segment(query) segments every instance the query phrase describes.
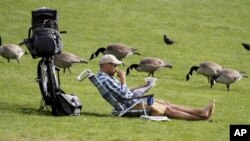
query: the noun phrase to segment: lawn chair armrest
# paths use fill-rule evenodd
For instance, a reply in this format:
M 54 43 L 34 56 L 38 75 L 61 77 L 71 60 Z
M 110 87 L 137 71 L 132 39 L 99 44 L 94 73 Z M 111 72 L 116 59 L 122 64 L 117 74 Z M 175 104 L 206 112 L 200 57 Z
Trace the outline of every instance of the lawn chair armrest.
M 148 94 L 150 95 L 145 95 L 137 97 L 128 98 L 124 98 L 127 100 L 138 99 L 149 98 L 153 98 L 154 96 L 154 94 Z
M 137 97 L 127 98 L 120 98 L 119 102 L 120 101 L 130 100 L 137 99 L 146 99 L 143 101 L 147 100 L 146 101 L 149 106 L 153 104 L 154 102 L 154 97 L 153 99 L 154 95 L 155 94 L 148 94 L 150 95 L 145 95 Z

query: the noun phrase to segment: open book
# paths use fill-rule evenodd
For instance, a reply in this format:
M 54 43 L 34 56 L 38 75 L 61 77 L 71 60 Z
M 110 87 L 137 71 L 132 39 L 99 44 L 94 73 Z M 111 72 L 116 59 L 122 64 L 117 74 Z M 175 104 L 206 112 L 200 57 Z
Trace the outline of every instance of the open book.
M 146 79 L 145 77 L 145 82 L 146 86 L 136 89 L 132 90 L 132 92 L 139 96 L 145 95 L 143 94 L 145 93 L 149 90 L 154 86 L 157 84 L 155 83 L 157 79 L 158 78 L 148 77 Z
M 145 82 L 148 86 L 152 87 L 156 85 L 156 83 L 155 83 L 157 79 L 158 78 L 151 77 L 147 77 L 146 79 L 145 77 Z

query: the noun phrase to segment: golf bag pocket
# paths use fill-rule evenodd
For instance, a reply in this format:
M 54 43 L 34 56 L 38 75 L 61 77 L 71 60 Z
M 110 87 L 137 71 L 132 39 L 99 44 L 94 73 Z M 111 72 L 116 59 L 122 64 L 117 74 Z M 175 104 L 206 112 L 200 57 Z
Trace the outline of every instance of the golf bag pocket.
M 78 97 L 74 95 L 68 94 L 59 93 L 57 96 L 58 96 L 59 103 L 60 107 L 61 110 L 58 109 L 58 111 L 61 111 L 57 114 L 60 115 L 71 115 L 75 116 L 80 115 L 81 109 L 82 109 L 82 105 Z
M 31 52 L 32 56 L 42 57 L 46 57 L 53 56 L 53 55 L 61 53 L 63 46 L 62 39 L 59 32 L 57 30 L 50 28 L 38 28 L 34 30 L 31 39 L 31 48 L 29 49 Z

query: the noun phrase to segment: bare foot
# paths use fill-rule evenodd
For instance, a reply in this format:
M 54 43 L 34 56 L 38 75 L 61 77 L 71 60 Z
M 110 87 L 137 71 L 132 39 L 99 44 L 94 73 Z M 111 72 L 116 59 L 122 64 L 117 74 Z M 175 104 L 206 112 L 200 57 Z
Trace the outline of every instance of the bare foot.
M 202 107 L 202 112 L 200 116 L 206 119 L 209 119 L 212 115 L 214 111 L 215 107 L 215 101 L 214 99 L 211 103 L 203 108 Z
M 208 118 L 210 118 L 214 112 L 215 108 L 215 100 L 213 100 L 212 109 L 209 111 Z

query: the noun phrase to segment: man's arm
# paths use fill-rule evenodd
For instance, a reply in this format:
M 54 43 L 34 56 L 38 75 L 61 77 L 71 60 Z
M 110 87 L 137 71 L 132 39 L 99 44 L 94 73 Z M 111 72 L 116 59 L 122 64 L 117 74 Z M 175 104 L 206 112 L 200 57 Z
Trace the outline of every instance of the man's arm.
M 134 88 L 129 89 L 132 91 L 138 89 L 143 88 L 148 86 L 149 85 L 145 84 L 144 85 Z
M 130 91 L 134 93 L 136 97 L 137 96 L 141 96 L 152 87 L 149 83 L 147 83 L 139 87 L 130 89 Z M 122 83 L 122 87 L 126 87 L 124 86 L 128 87 L 126 85 L 126 77 L 125 72 L 121 70 L 117 70 L 116 73 L 117 71 L 117 76 L 120 80 L 121 85 Z
M 107 88 L 107 90 L 114 94 L 116 94 L 123 98 L 130 98 L 134 97 L 134 95 L 129 89 L 126 84 L 125 78 L 124 76 L 124 80 L 122 77 L 120 81 L 123 81 L 121 82 L 120 82 L 117 80 L 110 77 L 104 76 L 99 76 L 98 78 L 101 83 Z M 123 85 L 121 84 L 122 82 L 123 84 Z

